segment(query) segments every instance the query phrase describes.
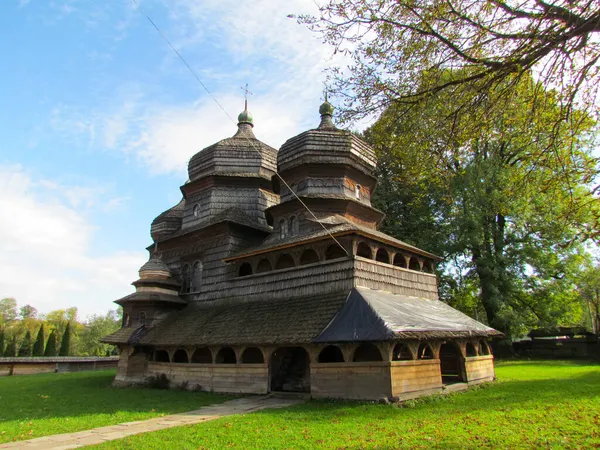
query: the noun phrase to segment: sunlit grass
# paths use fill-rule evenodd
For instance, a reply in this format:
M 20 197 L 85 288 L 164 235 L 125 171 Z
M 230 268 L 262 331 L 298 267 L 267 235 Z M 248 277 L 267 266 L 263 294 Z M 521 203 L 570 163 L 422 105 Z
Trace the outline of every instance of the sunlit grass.
M 251 449 L 356 449 L 377 448 L 446 449 L 505 448 L 515 449 L 546 448 L 600 448 L 600 366 L 592 363 L 539 362 L 511 362 L 497 365 L 498 382 L 468 391 L 447 396 L 437 396 L 406 403 L 401 407 L 387 405 L 316 401 L 288 409 L 263 411 L 242 416 L 233 416 L 206 423 L 143 434 L 99 445 L 99 449 L 215 449 L 228 448 Z
M 219 403 L 233 397 L 228 397 L 214 394 L 141 388 L 112 388 L 111 383 L 115 375 L 115 371 L 100 371 L 63 374 L 47 374 L 5 377 L 0 377 L 0 443 L 54 434 L 78 431 L 125 422 L 151 418 L 157 416 L 196 409 L 209 404 Z

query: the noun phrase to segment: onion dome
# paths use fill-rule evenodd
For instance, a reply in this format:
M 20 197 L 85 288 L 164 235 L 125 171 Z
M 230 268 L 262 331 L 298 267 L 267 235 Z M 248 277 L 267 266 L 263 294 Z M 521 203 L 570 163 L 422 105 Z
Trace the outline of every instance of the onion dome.
M 157 242 L 165 239 L 180 229 L 182 225 L 182 220 L 185 208 L 185 201 L 183 198 L 178 204 L 162 213 L 154 219 L 151 225 L 151 236 L 154 241 Z
M 242 124 L 249 124 L 247 125 L 253 126 L 253 117 L 246 107 L 238 116 L 238 126 Z

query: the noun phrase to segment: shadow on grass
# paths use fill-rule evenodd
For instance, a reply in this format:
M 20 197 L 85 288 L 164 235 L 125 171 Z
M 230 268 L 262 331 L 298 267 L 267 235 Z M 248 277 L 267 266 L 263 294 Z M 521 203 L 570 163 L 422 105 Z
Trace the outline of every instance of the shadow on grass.
M 0 422 L 69 417 L 103 415 L 110 415 L 118 413 L 155 412 L 167 414 L 197 409 L 210 404 L 220 403 L 235 397 L 216 394 L 175 390 L 161 390 L 145 388 L 117 388 L 110 386 L 115 375 L 115 371 L 102 371 L 61 374 L 47 374 L 7 377 L 0 378 Z

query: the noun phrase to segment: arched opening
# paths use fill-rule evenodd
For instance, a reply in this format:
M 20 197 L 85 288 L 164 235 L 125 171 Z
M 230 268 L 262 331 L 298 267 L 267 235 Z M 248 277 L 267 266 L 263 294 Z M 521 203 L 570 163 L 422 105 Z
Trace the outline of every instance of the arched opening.
M 298 234 L 299 232 L 299 227 L 298 220 L 296 216 L 291 216 L 289 220 L 288 227 L 288 235 L 293 236 Z
M 261 260 L 257 266 L 256 273 L 261 273 L 268 272 L 272 270 L 272 266 L 270 261 L 266 258 Z
M 318 255 L 315 250 L 311 249 L 306 249 L 302 254 L 300 260 L 300 265 L 305 265 L 319 262 L 319 258 Z
M 250 347 L 245 349 L 242 355 L 241 359 L 241 363 L 254 364 L 260 364 L 264 363 L 264 357 L 262 351 L 258 348 L 254 347 Z
M 472 357 L 477 356 L 477 352 L 475 346 L 472 344 L 474 343 L 468 342 L 466 346 L 466 356 L 468 357 Z
M 279 222 L 279 235 L 280 239 L 282 239 L 286 237 L 287 231 L 286 223 L 285 219 L 281 219 Z
M 200 216 L 200 206 L 197 204 L 195 204 L 193 208 L 193 214 L 194 218 L 199 218 Z
M 181 273 L 181 292 L 184 294 L 189 293 L 191 289 L 191 268 L 189 264 L 185 264 L 182 266 Z
M 219 350 L 216 356 L 215 362 L 218 364 L 236 364 L 237 360 L 236 355 L 233 349 L 229 347 L 224 347 Z
M 368 343 L 360 345 L 355 351 L 353 358 L 353 362 L 383 361 L 383 359 L 380 350 L 373 344 Z
M 276 263 L 275 269 L 277 270 L 290 268 L 295 267 L 295 263 L 294 260 L 291 255 L 287 254 L 282 254 L 279 258 Z
M 252 275 L 252 266 L 248 263 L 246 262 L 241 265 L 239 269 L 238 276 L 242 277 L 245 276 Z
M 371 248 L 366 243 L 362 242 L 360 242 L 357 247 L 357 256 L 363 257 L 365 258 L 372 259 L 372 255 Z
M 196 261 L 193 266 L 191 280 L 191 292 L 196 292 L 200 291 L 201 283 L 202 285 L 202 277 L 203 265 L 201 261 Z
M 442 380 L 445 384 L 464 381 L 463 374 L 464 363 L 463 364 L 459 347 L 453 342 L 445 342 L 440 348 L 440 353 L 439 355 Z
M 345 250 L 338 245 L 339 244 L 331 244 L 326 250 L 325 254 L 325 258 L 326 260 L 330 260 L 340 258 L 347 256 Z
M 399 253 L 397 253 L 394 257 L 393 261 L 393 265 L 399 267 L 403 268 L 407 268 L 406 261 L 406 260 L 403 254 Z
M 173 357 L 173 362 L 176 363 L 188 363 L 189 361 L 188 356 L 186 351 L 182 349 L 178 349 L 175 353 Z
M 154 352 L 154 361 L 159 362 L 170 362 L 170 360 L 168 352 L 164 350 L 158 350 Z
M 361 190 L 361 186 L 360 184 L 356 184 L 355 187 L 355 197 L 356 199 L 360 199 L 361 195 L 360 196 Z
M 309 356 L 305 349 L 298 347 L 282 347 L 275 350 L 271 356 L 270 365 L 270 372 L 271 376 L 270 383 L 271 391 L 298 392 L 310 392 L 310 363 Z
M 424 343 L 422 343 L 419 347 L 417 355 L 418 360 L 419 359 L 434 359 L 433 352 L 430 346 Z
M 490 355 L 491 353 L 489 346 L 487 342 L 483 340 L 480 341 L 481 354 L 484 355 Z
M 210 349 L 206 347 L 196 348 L 192 356 L 192 363 L 203 364 L 212 364 L 212 353 Z
M 423 271 L 427 273 L 434 273 L 434 269 L 433 262 L 425 259 L 423 267 Z
M 421 271 L 421 267 L 419 262 L 417 258 L 416 257 L 412 257 L 410 258 L 409 269 L 412 270 L 417 271 Z
M 388 252 L 385 249 L 381 248 L 377 250 L 376 257 L 376 261 L 389 264 L 390 261 Z
M 396 344 L 393 350 L 393 361 L 412 360 L 413 356 L 408 346 L 404 344 L 400 343 Z
M 339 347 L 332 345 L 326 347 L 319 353 L 318 360 L 319 363 L 339 363 L 344 362 L 344 357 L 342 352 Z
M 141 326 L 145 326 L 146 324 L 146 320 L 147 316 L 145 312 L 143 310 L 139 315 L 139 325 Z

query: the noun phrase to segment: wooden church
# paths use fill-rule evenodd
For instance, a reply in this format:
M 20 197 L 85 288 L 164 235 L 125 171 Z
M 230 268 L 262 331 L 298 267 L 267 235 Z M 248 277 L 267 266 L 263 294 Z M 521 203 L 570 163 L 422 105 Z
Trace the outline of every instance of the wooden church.
M 321 124 L 286 141 L 279 151 L 257 140 L 253 132 L 253 120 L 246 108 L 239 116 L 237 133 L 195 154 L 188 163 L 189 180 L 181 187 L 183 199 L 151 222 L 150 260 L 140 268 L 135 292 L 115 302 L 124 308 L 123 327 L 102 340 L 120 347 L 120 358 L 115 385 L 143 383 L 148 377 L 165 374 L 174 386 L 183 385 L 207 391 L 262 394 L 280 392 L 297 392 L 319 397 L 351 399 L 406 399 L 437 392 L 454 383 L 470 384 L 494 380 L 494 364 L 488 340 L 499 333 L 439 301 L 434 267 L 439 258 L 376 230 L 384 215 L 370 204 L 375 186 L 376 157 L 372 148 L 352 133 L 336 128 L 332 121 L 333 107 L 327 101 L 320 106 Z

